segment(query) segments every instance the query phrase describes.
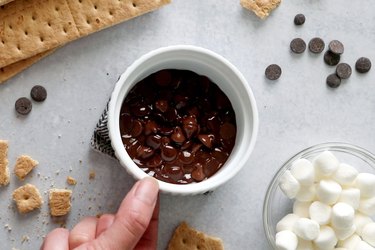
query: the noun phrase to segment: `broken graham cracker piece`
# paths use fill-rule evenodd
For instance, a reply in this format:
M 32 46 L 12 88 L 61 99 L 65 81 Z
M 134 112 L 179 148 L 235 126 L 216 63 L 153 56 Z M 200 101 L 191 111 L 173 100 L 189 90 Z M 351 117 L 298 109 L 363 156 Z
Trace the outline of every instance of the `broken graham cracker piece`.
M 156 9 L 170 2 L 170 0 L 61 0 L 18 0 L 4 6 L 0 11 L 0 68 L 21 60 L 25 59 L 45 51 L 62 45 L 68 42 L 140 15 Z
M 7 155 L 8 153 L 8 142 L 4 140 L 0 140 L 0 186 L 4 186 L 9 184 L 10 176 L 9 172 Z
M 27 213 L 32 211 L 41 207 L 43 203 L 43 200 L 38 190 L 34 185 L 30 184 L 26 184 L 26 185 L 20 187 L 16 189 L 13 193 L 13 199 L 16 203 L 18 211 L 21 213 Z
M 72 191 L 67 189 L 50 189 L 49 192 L 49 202 L 50 212 L 51 216 L 63 216 L 70 212 L 71 206 L 71 199 Z
M 32 159 L 30 156 L 26 155 L 22 155 L 17 158 L 14 170 L 15 174 L 20 180 L 24 180 L 25 178 L 39 163 L 38 161 Z
M 281 2 L 281 0 L 241 0 L 240 2 L 242 7 L 243 7 L 254 12 L 256 15 L 262 19 L 264 19 L 269 16 L 269 15 L 273 9 L 274 10 L 277 6 L 278 7 Z
M 192 228 L 188 226 L 186 222 L 182 222 L 176 229 L 168 245 L 168 250 L 189 250 L 193 249 L 208 250 L 224 250 L 223 243 L 221 239 L 207 235 Z
M 76 185 L 77 183 L 77 182 L 73 177 L 69 176 L 67 178 L 67 183 L 70 185 Z
M 24 70 L 48 55 L 55 51 L 55 49 L 51 49 L 31 57 L 11 64 L 2 68 L 0 68 L 0 84 L 5 82 L 6 81 Z

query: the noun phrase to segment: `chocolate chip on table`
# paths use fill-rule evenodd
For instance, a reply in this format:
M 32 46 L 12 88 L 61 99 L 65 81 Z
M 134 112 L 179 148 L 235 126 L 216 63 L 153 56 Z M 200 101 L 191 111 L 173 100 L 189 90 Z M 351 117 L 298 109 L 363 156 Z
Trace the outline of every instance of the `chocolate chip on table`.
M 311 39 L 308 46 L 309 46 L 309 50 L 313 53 L 317 53 L 316 54 L 320 53 L 324 50 L 325 46 L 325 45 L 324 41 L 320 38 L 318 37 L 316 37 Z
M 290 49 L 291 47 L 292 52 L 299 54 L 303 53 L 306 49 L 306 44 L 303 39 L 299 38 L 296 38 L 292 40 L 290 44 Z
M 31 101 L 28 98 L 24 97 L 20 97 L 15 103 L 15 108 L 16 112 L 22 115 L 26 115 L 29 114 L 32 109 L 32 105 Z
M 371 62 L 368 58 L 364 57 L 360 57 L 362 58 L 359 58 L 356 62 L 355 66 L 356 70 L 360 73 L 367 73 L 371 68 Z
M 305 16 L 302 14 L 297 14 L 294 19 L 294 24 L 297 25 L 301 25 L 305 23 Z
M 352 72 L 352 70 L 349 64 L 345 63 L 341 63 L 337 65 L 336 69 L 336 73 L 339 78 L 343 79 L 347 79 L 351 76 Z
M 344 46 L 341 42 L 337 40 L 334 40 L 330 42 L 328 47 L 331 52 L 337 55 L 340 55 L 344 53 Z
M 338 64 L 340 60 L 340 55 L 335 54 L 328 50 L 328 51 L 325 52 L 324 56 L 324 60 L 326 64 L 330 66 L 334 66 Z
M 32 99 L 37 102 L 41 102 L 45 100 L 47 97 L 47 93 L 46 89 L 42 86 L 38 85 L 35 85 L 31 90 L 30 94 Z
M 340 86 L 341 82 L 341 79 L 334 73 L 332 74 L 331 74 L 327 77 L 326 82 L 328 86 L 332 88 L 336 88 Z
M 268 66 L 265 71 L 265 76 L 270 80 L 277 80 L 281 75 L 282 71 L 279 65 L 275 64 L 272 64 Z

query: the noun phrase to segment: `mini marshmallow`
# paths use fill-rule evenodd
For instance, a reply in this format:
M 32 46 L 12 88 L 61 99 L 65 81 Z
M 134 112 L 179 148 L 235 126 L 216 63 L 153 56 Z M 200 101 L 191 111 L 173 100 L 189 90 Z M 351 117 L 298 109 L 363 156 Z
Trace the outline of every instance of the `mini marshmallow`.
M 315 221 L 319 224 L 321 225 L 325 225 L 328 224 L 331 218 L 331 213 L 332 209 L 330 206 L 319 201 L 314 201 L 309 208 L 309 214 L 311 219 Z
M 286 230 L 292 231 L 293 229 L 294 223 L 301 217 L 297 216 L 299 215 L 293 214 L 292 213 L 285 216 L 277 223 L 276 228 L 276 232 L 278 232 Z
M 337 158 L 330 152 L 328 151 L 324 151 L 324 152 L 320 154 L 314 159 L 313 164 L 315 168 L 315 171 L 317 180 L 319 180 L 325 177 L 329 177 L 330 176 L 337 170 L 339 166 L 339 162 Z
M 320 227 L 318 223 L 312 220 L 305 218 L 299 218 L 294 224 L 294 230 L 293 230 L 296 235 L 305 240 L 313 240 L 317 238 L 319 234 L 320 230 L 319 231 Z
M 312 185 L 314 182 L 315 176 L 315 172 L 314 168 L 312 164 L 309 160 L 305 159 L 299 159 L 292 163 L 291 170 L 290 170 L 292 174 L 297 180 L 301 185 L 308 186 Z
M 292 232 L 288 230 L 283 230 L 285 231 L 278 232 L 276 235 L 276 239 L 275 244 L 276 242 L 277 249 L 282 250 L 296 250 L 298 242 L 298 239 L 296 235 Z
M 339 184 L 334 181 L 330 180 L 321 180 L 318 185 L 316 189 L 316 193 L 319 200 L 324 203 L 331 205 L 337 202 L 340 196 L 342 189 L 342 188 Z
M 332 208 L 332 227 L 340 229 L 351 228 L 354 222 L 354 216 L 355 212 L 353 208 L 349 205 L 345 203 L 340 202 L 335 204 Z
M 364 226 L 362 233 L 362 239 L 372 246 L 373 247 L 375 247 L 375 223 L 373 222 L 374 223 L 370 223 Z
M 361 193 L 361 198 L 370 198 L 375 197 L 375 176 L 374 174 L 364 173 L 359 173 L 357 177 L 355 182 L 355 186 L 360 189 Z
M 356 233 L 361 236 L 362 234 L 363 228 L 368 224 L 373 222 L 373 221 L 370 217 L 360 213 L 356 213 L 354 219 L 354 224 L 356 227 Z
M 360 201 L 360 204 L 358 210 L 359 211 L 364 214 L 370 216 L 371 216 L 375 215 L 375 197 L 368 199 L 364 199 Z
M 358 209 L 360 201 L 360 190 L 356 188 L 349 188 L 347 189 L 343 189 L 342 191 L 339 199 L 338 202 L 342 202 L 346 203 L 350 205 L 355 209 Z
M 313 250 L 315 249 L 313 245 L 312 241 L 308 241 L 300 238 L 298 238 L 298 242 L 297 249 L 295 250 Z
M 300 189 L 300 185 L 299 183 L 289 170 L 288 170 L 281 176 L 280 180 L 280 184 L 279 185 L 284 194 L 290 199 L 291 199 L 295 198 Z
M 322 226 L 320 229 L 320 231 L 319 235 L 314 241 L 315 246 L 319 248 L 320 249 L 333 249 L 336 245 L 338 241 L 338 240 L 336 237 L 334 230 L 330 227 L 326 226 Z
M 316 185 L 312 185 L 310 186 L 301 186 L 300 189 L 295 198 L 296 200 L 304 202 L 310 202 L 316 199 Z
M 375 250 L 375 248 L 371 246 L 371 245 L 364 241 L 360 241 L 357 245 L 355 249 L 353 250 Z
M 353 235 L 356 231 L 356 227 L 357 226 L 353 225 L 349 228 L 333 228 L 336 234 L 336 237 L 340 240 L 344 240 L 348 238 Z
M 349 165 L 344 163 L 340 163 L 338 168 L 336 172 L 332 175 L 333 180 L 342 185 L 351 185 L 354 181 L 358 175 L 358 173 L 357 169 Z
M 303 202 L 296 200 L 293 205 L 293 213 L 298 216 L 304 218 L 309 218 L 309 208 L 311 204 L 311 202 Z
M 356 234 L 353 234 L 353 235 L 346 239 L 338 242 L 338 247 L 342 247 L 346 249 L 351 250 L 356 249 L 357 245 L 362 241 L 360 237 Z

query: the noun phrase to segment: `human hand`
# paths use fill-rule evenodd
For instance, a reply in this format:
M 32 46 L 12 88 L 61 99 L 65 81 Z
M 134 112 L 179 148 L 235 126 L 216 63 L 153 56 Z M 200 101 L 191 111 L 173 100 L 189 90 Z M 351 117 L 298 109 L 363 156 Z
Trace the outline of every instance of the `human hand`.
M 40 250 L 106 250 L 157 249 L 159 204 L 158 197 L 159 188 L 156 180 L 150 177 L 146 177 L 136 183 L 123 200 L 116 214 L 107 214 L 103 215 L 99 218 L 93 217 L 88 217 L 79 222 L 70 232 L 66 229 L 60 228 L 55 229 L 47 235 Z

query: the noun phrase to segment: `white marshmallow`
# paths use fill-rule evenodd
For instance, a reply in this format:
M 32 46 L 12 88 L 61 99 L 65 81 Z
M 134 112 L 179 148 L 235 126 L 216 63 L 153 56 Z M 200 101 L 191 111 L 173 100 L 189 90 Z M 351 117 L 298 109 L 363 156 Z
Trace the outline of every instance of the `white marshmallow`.
M 305 218 L 301 218 L 297 220 L 294 225 L 294 230 L 293 230 L 296 235 L 305 240 L 313 240 L 317 238 L 319 234 L 320 228 L 319 224 L 316 222 L 312 220 Z
M 330 180 L 321 180 L 318 185 L 316 190 L 316 194 L 318 198 L 320 201 L 329 205 L 336 203 L 340 196 L 342 189 L 342 188 L 339 184 L 334 181 Z
M 359 173 L 357 177 L 355 182 L 355 186 L 360 189 L 361 193 L 361 198 L 368 198 L 375 197 L 375 175 L 367 173 Z
M 348 250 L 345 248 L 340 248 L 342 247 L 338 248 L 334 248 L 334 250 Z
M 278 232 L 276 235 L 276 239 L 275 243 L 277 247 L 277 249 L 282 250 L 296 250 L 298 242 L 298 239 L 296 235 L 292 232 L 288 230 L 283 230 L 285 231 Z
M 375 223 L 370 223 L 365 226 L 364 227 L 362 233 L 362 239 L 372 246 L 375 247 Z
M 291 173 L 288 169 L 281 177 L 280 179 L 280 183 L 279 185 L 281 189 L 286 196 L 291 199 L 295 198 L 297 194 L 300 189 L 300 185 L 299 183 Z
M 360 241 L 356 247 L 355 250 L 375 250 L 375 248 L 370 245 L 366 242 L 364 241 Z
M 368 216 L 364 215 L 360 213 L 356 213 L 354 219 L 354 224 L 356 227 L 356 233 L 361 236 L 362 236 L 362 232 L 365 225 L 366 226 L 368 224 L 373 222 L 373 220 Z
M 292 174 L 297 180 L 301 185 L 308 186 L 312 185 L 314 182 L 315 176 L 315 172 L 314 168 L 312 164 L 309 160 L 305 159 L 299 159 L 295 161 L 294 161 L 292 165 L 290 170 Z
M 357 245 L 362 241 L 360 237 L 356 234 L 353 234 L 353 235 L 346 239 L 338 242 L 338 247 L 342 247 L 346 249 L 351 250 L 356 249 Z
M 338 169 L 339 163 L 338 159 L 330 152 L 328 151 L 324 151 L 324 152 L 320 154 L 313 160 L 313 164 L 315 169 L 316 179 L 319 180 L 325 177 L 329 177 L 330 176 Z
M 308 241 L 300 238 L 298 238 L 298 242 L 297 249 L 295 250 L 313 250 L 315 249 L 313 245 L 312 241 Z
M 299 217 L 308 218 L 309 218 L 309 208 L 311 204 L 311 202 L 303 202 L 296 200 L 293 205 L 293 213 L 299 216 Z
M 316 201 L 312 203 L 309 209 L 309 214 L 311 219 L 315 221 L 319 224 L 321 225 L 325 225 L 328 224 L 331 218 L 331 216 L 332 208 L 328 205 L 319 201 Z
M 334 230 L 330 227 L 326 226 L 322 226 L 320 229 L 320 231 L 319 235 L 314 241 L 315 246 L 319 248 L 320 249 L 326 249 L 324 250 L 332 249 L 335 247 L 338 241 L 338 240 L 336 237 Z
M 336 237 L 340 240 L 344 240 L 348 238 L 353 235 L 356 231 L 356 227 L 357 226 L 353 225 L 349 228 L 333 228 L 336 234 Z
M 342 185 L 351 185 L 354 181 L 358 175 L 358 173 L 357 169 L 349 165 L 344 163 L 340 163 L 338 168 L 336 172 L 333 174 L 332 178 L 338 183 Z
M 314 184 L 310 186 L 301 186 L 299 191 L 296 196 L 295 199 L 299 201 L 306 202 L 312 201 L 316 199 L 316 185 Z
M 297 215 L 293 213 L 292 215 L 292 213 L 285 216 L 277 223 L 276 228 L 276 232 L 278 232 L 286 230 L 292 231 L 293 229 L 294 224 L 300 217 Z
M 358 209 L 360 201 L 360 190 L 356 188 L 349 188 L 347 189 L 343 189 L 342 191 L 339 199 L 338 202 L 342 202 L 346 203 L 350 205 L 355 209 Z
M 354 222 L 354 216 L 355 212 L 353 208 L 349 205 L 345 203 L 340 202 L 335 204 L 332 208 L 332 225 L 334 228 L 343 229 L 352 227 L 352 226 Z
M 371 216 L 375 215 L 375 197 L 368 199 L 364 199 L 360 201 L 360 204 L 358 210 L 359 211 L 364 214 L 370 216 Z

